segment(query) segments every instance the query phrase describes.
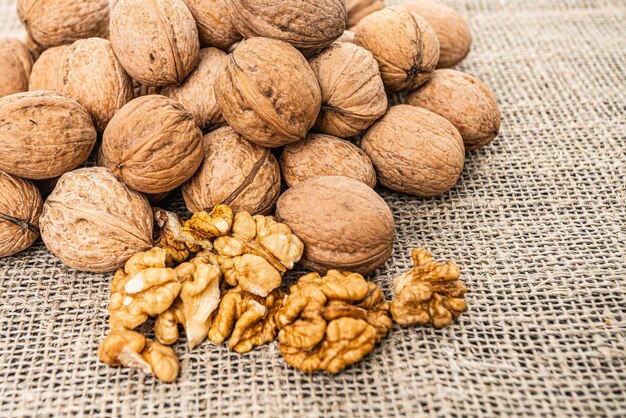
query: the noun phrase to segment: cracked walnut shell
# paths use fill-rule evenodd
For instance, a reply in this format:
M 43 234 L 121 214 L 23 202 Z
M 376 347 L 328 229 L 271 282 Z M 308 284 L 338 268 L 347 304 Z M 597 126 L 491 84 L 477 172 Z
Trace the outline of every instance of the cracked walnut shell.
M 413 268 L 404 274 L 394 279 L 394 287 L 396 295 L 391 304 L 391 311 L 394 321 L 401 325 L 420 324 L 431 324 L 437 328 L 442 328 L 452 323 L 467 307 L 463 299 L 467 289 L 459 279 L 460 275 L 460 268 L 452 262 L 435 262 L 426 248 L 412 249 Z
M 200 42 L 202 46 L 215 47 L 223 50 L 227 50 L 234 44 L 242 39 L 242 35 L 234 27 L 226 0 L 183 0 L 196 20 L 199 37 Z
M 292 286 L 283 306 L 276 314 L 276 321 L 280 331 L 278 337 L 280 351 L 288 364 L 305 372 L 325 371 L 334 374 L 351 364 L 358 362 L 373 349 L 376 344 L 386 336 L 392 325 L 389 315 L 389 304 L 385 302 L 381 290 L 376 284 L 367 281 L 359 274 L 330 270 L 323 277 L 316 273 L 311 273 L 300 278 L 296 284 Z
M 28 49 L 23 43 L 16 39 L 8 38 L 0 39 L 0 73 L 3 75 L 0 78 L 0 97 L 22 92 L 28 91 L 29 79 L 33 64 L 33 60 Z

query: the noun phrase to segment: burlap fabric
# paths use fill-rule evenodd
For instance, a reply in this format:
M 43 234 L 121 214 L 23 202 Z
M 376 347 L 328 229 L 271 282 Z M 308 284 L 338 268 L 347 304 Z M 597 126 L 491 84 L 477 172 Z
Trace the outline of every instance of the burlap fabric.
M 486 149 L 469 153 L 460 183 L 442 198 L 420 199 L 380 190 L 393 210 L 398 227 L 394 255 L 372 278 L 392 297 L 391 278 L 409 267 L 408 249 L 426 245 L 438 259 L 455 259 L 471 292 L 467 297 L 470 309 L 455 325 L 440 331 L 424 327 L 396 328 L 365 360 L 336 376 L 306 375 L 285 366 L 275 343 L 241 356 L 223 347 L 205 343 L 190 354 L 182 342 L 176 347 L 182 363 L 180 379 L 169 385 L 133 371 L 107 367 L 97 361 L 97 348 L 106 331 L 109 276 L 80 273 L 64 267 L 40 243 L 16 256 L 0 260 L 0 416 L 70 415 L 108 417 L 134 415 L 172 417 L 207 415 L 344 417 L 349 416 L 571 416 L 626 416 L 626 229 L 625 154 L 626 128 L 626 2 L 618 0 L 470 0 L 451 3 L 469 17 L 474 38 L 473 50 L 461 68 L 491 85 L 502 108 L 501 135 Z M 0 0 L 0 35 L 23 36 L 16 19 L 13 0 Z

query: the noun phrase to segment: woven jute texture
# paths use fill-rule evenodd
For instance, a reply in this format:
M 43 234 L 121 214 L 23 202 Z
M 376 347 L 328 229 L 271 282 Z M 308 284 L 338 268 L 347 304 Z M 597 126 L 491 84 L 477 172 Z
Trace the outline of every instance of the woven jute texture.
M 181 359 L 181 375 L 174 384 L 163 384 L 149 376 L 125 369 L 107 367 L 97 361 L 97 348 L 106 331 L 109 276 L 82 273 L 66 268 L 39 243 L 17 256 L 0 260 L 0 416 L 213 416 L 298 417 L 453 416 L 476 417 L 509 416 L 626 416 L 626 156 L 626 2 L 618 0 L 468 0 L 449 3 L 469 18 L 474 39 L 472 51 L 461 68 L 483 80 L 496 93 L 502 112 L 502 129 L 498 138 L 485 149 L 469 153 L 459 184 L 441 198 L 420 199 L 380 190 L 396 216 L 397 234 L 393 257 L 371 277 L 392 298 L 392 278 L 409 267 L 409 249 L 415 246 L 427 246 L 438 260 L 455 259 L 471 292 L 466 296 L 470 308 L 454 325 L 439 331 L 426 327 L 394 328 L 387 339 L 358 364 L 335 376 L 306 375 L 287 367 L 274 343 L 242 356 L 207 342 L 188 354 L 183 340 L 175 347 Z M 23 37 L 10 0 L 0 0 L 0 34 Z M 170 206 L 181 208 L 179 197 Z M 151 333 L 149 323 L 141 330 Z

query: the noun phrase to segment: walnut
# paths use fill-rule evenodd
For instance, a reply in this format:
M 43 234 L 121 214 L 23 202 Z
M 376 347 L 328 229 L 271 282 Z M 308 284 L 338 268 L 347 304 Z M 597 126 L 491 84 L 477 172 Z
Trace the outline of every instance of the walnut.
M 394 321 L 401 325 L 422 324 L 430 323 L 437 328 L 442 328 L 448 325 L 462 313 L 466 310 L 466 304 L 462 298 L 468 290 L 460 280 L 460 268 L 452 262 L 443 263 L 434 261 L 429 251 L 424 248 L 412 249 L 413 268 L 404 274 L 394 279 L 394 287 L 396 295 L 391 304 L 391 311 Z
M 378 174 L 378 179 L 381 184 L 394 190 L 419 196 L 435 196 L 446 192 L 456 184 L 464 165 L 464 147 L 462 138 L 454 126 L 446 119 L 425 109 L 407 105 L 398 105 L 390 108 L 386 115 L 373 125 L 362 138 L 361 147 L 371 159 Z
M 460 63 L 468 54 L 471 46 L 471 35 L 468 24 L 464 17 L 455 10 L 438 1 L 428 0 L 413 0 L 402 4 L 407 9 L 420 15 L 428 22 L 435 32 L 440 44 L 440 57 L 436 68 L 445 68 L 454 66 Z
M 17 12 L 29 35 L 37 44 L 45 48 L 71 43 L 79 39 L 94 37 L 106 37 L 109 32 L 109 5 L 108 0 L 17 0 Z
M 315 134 L 309 134 L 305 140 L 285 146 L 280 161 L 281 170 L 288 186 L 292 187 L 309 178 L 324 176 L 340 175 L 353 178 L 362 182 L 373 188 L 376 183 L 376 173 L 369 157 L 359 148 L 350 142 L 329 135 Z
M 227 50 L 234 44 L 243 38 L 233 25 L 226 0 L 183 0 L 186 4 L 197 22 L 197 26 L 200 42 L 202 46 L 215 47 L 223 50 Z
M 236 211 L 247 211 L 254 214 L 258 213 L 265 214 L 271 211 L 280 193 L 280 169 L 275 157 L 266 149 L 247 141 L 230 127 L 222 127 L 205 135 L 203 140 L 205 152 L 204 161 L 193 177 L 183 185 L 182 190 L 183 197 L 187 207 L 190 211 L 195 212 L 223 203 L 230 205 Z
M 77 101 L 94 117 L 98 131 L 102 132 L 115 113 L 133 98 L 133 88 L 131 79 L 124 70 L 115 55 L 110 41 L 99 38 L 92 38 L 75 41 L 66 52 L 60 66 L 59 81 L 59 91 L 68 97 Z
M 263 38 L 253 38 L 241 42 L 229 56 L 226 64 L 221 69 L 215 87 L 215 96 L 225 119 L 232 128 L 255 144 L 267 147 L 276 147 L 302 139 L 314 124 L 320 109 L 321 101 L 320 87 L 312 70 L 304 57 L 293 46 L 281 41 Z
M 314 128 L 320 132 L 343 138 L 351 137 L 360 133 L 385 113 L 388 103 L 377 62 L 370 52 L 347 41 L 334 44 L 309 61 L 312 69 L 316 75 L 321 89 L 322 99 L 322 107 Z
M 463 139 L 466 151 L 480 148 L 491 142 L 498 134 L 500 126 L 500 111 L 494 95 L 488 87 L 475 77 L 453 69 L 443 69 L 435 71 L 430 81 L 418 90 L 410 94 L 407 98 L 407 103 L 425 108 L 447 119 L 457 128 Z
M 112 12 L 110 29 L 113 48 L 120 62 L 132 78 L 147 86 L 161 86 L 179 84 L 196 66 L 199 50 L 199 39 L 195 20 L 183 0 L 150 1 L 140 0 L 119 0 Z
M 104 363 L 111 366 L 123 366 L 137 369 L 145 373 L 152 374 L 164 382 L 171 382 L 175 380 L 179 371 L 179 362 L 174 352 L 171 348 L 164 346 L 157 342 L 147 340 L 140 334 L 133 331 L 123 330 L 121 331 L 113 331 L 103 340 L 98 349 L 98 358 Z
M 117 112 L 108 125 L 104 133 L 98 163 L 110 169 L 129 186 L 138 191 L 154 194 L 172 190 L 190 178 L 200 165 L 203 157 L 202 134 L 195 122 L 193 115 L 185 111 L 180 104 L 166 97 L 158 95 L 150 95 L 134 99 Z
M 39 219 L 43 204 L 41 196 L 36 186 L 31 182 L 0 171 L 0 257 L 10 256 L 31 246 L 39 235 Z
M 34 41 L 31 36 L 27 34 L 25 39 L 24 44 L 29 51 L 30 55 L 35 62 L 46 49 L 41 46 Z
M 318 273 L 311 273 L 300 278 L 296 284 L 292 286 L 283 306 L 276 314 L 276 322 L 280 330 L 278 337 L 280 351 L 288 364 L 305 372 L 327 371 L 334 374 L 351 364 L 358 362 L 374 348 L 375 344 L 385 337 L 392 325 L 389 315 L 389 304 L 384 301 L 381 290 L 376 284 L 367 281 L 359 274 L 329 270 L 323 278 Z
M 350 29 L 353 27 L 366 16 L 376 11 L 383 9 L 385 6 L 384 0 L 346 0 L 347 20 L 347 25 Z
M 44 51 L 39 58 L 33 65 L 29 81 L 29 91 L 35 91 L 40 90 L 59 91 L 61 86 L 60 73 L 60 69 L 61 65 L 64 61 L 65 54 L 69 49 L 71 45 L 60 45 L 62 46 L 53 47 Z
M 152 243 L 152 213 L 148 202 L 140 193 L 130 190 L 107 169 L 98 167 L 79 169 L 63 175 L 52 193 L 45 202 L 40 221 L 41 234 L 44 242 L 49 249 L 66 264 L 79 270 L 95 272 L 106 272 L 113 271 L 124 264 L 133 254 L 150 248 Z
M 439 43 L 434 31 L 422 17 L 400 6 L 394 6 L 372 13 L 361 20 L 354 30 L 355 34 L 354 42 L 370 51 L 379 64 L 382 79 L 386 87 L 392 91 L 413 90 L 428 80 L 435 68 L 439 59 Z
M 196 123 L 202 128 L 212 124 L 220 123 L 224 121 L 220 110 L 213 94 L 214 86 L 220 66 L 226 61 L 227 54 L 215 48 L 207 48 L 200 50 L 199 54 L 198 65 L 194 71 L 185 80 L 180 86 L 167 87 L 160 92 L 165 95 L 177 101 L 188 111 L 194 115 Z
M 10 174 L 29 179 L 46 179 L 55 177 L 75 168 L 87 159 L 96 141 L 97 135 L 90 114 L 78 103 L 56 93 L 39 91 L 14 94 L 0 98 L 0 169 Z
M 225 292 L 223 296 L 208 335 L 210 341 L 216 344 L 220 344 L 229 338 L 228 347 L 239 353 L 249 352 L 256 346 L 260 346 L 272 341 L 276 338 L 277 329 L 275 319 L 275 314 L 282 306 L 284 294 L 280 289 L 275 289 L 264 298 L 245 291 L 240 288 L 234 288 Z
M 290 43 L 306 55 L 326 47 L 341 35 L 346 25 L 346 8 L 343 0 L 317 0 L 313 2 L 306 0 L 283 0 L 278 8 L 274 0 L 226 0 L 229 4 L 234 25 L 245 38 L 261 37 L 277 39 Z
M 304 241 L 305 250 L 300 264 L 311 270 L 322 272 L 332 269 L 350 270 L 363 274 L 369 273 L 383 264 L 391 255 L 394 236 L 394 220 L 390 209 L 382 198 L 371 188 L 359 181 L 344 176 L 328 176 L 308 179 L 287 190 L 279 199 L 277 205 L 277 218 L 291 227 L 293 232 Z
M 0 39 L 0 71 L 3 75 L 0 79 L 0 97 L 26 91 L 28 90 L 29 79 L 33 64 L 33 60 L 28 50 L 24 44 L 17 39 L 9 38 Z

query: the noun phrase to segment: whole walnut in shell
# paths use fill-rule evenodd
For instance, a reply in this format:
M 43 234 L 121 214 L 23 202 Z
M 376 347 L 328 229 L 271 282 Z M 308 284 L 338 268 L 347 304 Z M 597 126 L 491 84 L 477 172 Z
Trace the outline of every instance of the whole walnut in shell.
M 115 113 L 134 97 L 133 88 L 131 79 L 122 67 L 115 55 L 110 41 L 100 38 L 89 38 L 74 42 L 66 52 L 60 66 L 59 80 L 60 84 L 59 91 L 68 97 L 77 101 L 94 117 L 98 131 L 102 132 Z
M 318 134 L 309 134 L 306 139 L 285 147 L 280 159 L 281 170 L 288 186 L 291 187 L 309 178 L 327 176 L 344 176 L 356 179 L 373 188 L 376 183 L 376 174 L 370 158 L 359 148 L 348 141 L 328 135 Z
M 356 135 L 367 128 L 386 112 L 388 103 L 377 62 L 369 51 L 351 43 L 341 42 L 332 45 L 321 53 L 310 60 L 311 67 L 316 76 L 320 86 L 322 97 L 322 107 L 314 128 L 320 132 L 344 138 Z
M 61 65 L 64 61 L 66 52 L 71 48 L 68 44 L 50 48 L 42 53 L 38 60 L 34 63 L 30 77 L 29 84 L 29 91 L 45 90 L 52 91 L 59 91 L 61 86 L 60 73 L 60 69 Z
M 354 30 L 355 34 L 354 42 L 370 51 L 378 62 L 383 82 L 388 89 L 393 91 L 412 90 L 425 83 L 435 69 L 439 58 L 439 42 L 432 27 L 421 17 L 400 6 L 394 6 L 372 13 L 361 20 Z
M 440 44 L 440 57 L 436 68 L 445 68 L 454 66 L 461 62 L 469 53 L 471 45 L 471 35 L 468 24 L 465 18 L 455 10 L 438 1 L 428 0 L 413 0 L 413 1 L 401 4 L 410 11 L 418 14 L 424 18 L 431 26 L 436 34 Z
M 205 48 L 200 51 L 198 65 L 188 78 L 180 86 L 167 87 L 160 92 L 165 95 L 179 102 L 188 111 L 194 115 L 198 126 L 203 127 L 213 124 L 223 122 L 224 120 L 214 95 L 214 87 L 219 69 L 227 60 L 227 54 L 220 50 L 215 48 Z
M 381 184 L 394 190 L 419 196 L 434 196 L 446 192 L 456 184 L 464 165 L 464 148 L 462 138 L 454 126 L 446 119 L 425 109 L 408 105 L 398 105 L 390 108 L 386 115 L 369 129 L 362 139 L 361 148 L 370 156 L 378 175 L 378 179 Z
M 134 189 L 145 193 L 156 194 L 172 190 L 188 180 L 199 167 L 203 159 L 202 134 L 195 122 L 194 116 L 186 111 L 179 103 L 166 97 L 158 95 L 150 95 L 134 99 L 117 112 L 105 130 L 98 160 L 99 164 L 110 169 L 129 186 Z
M 366 16 L 385 7 L 385 4 L 383 0 L 346 0 L 347 20 L 347 25 L 349 29 L 353 27 Z
M 17 0 L 17 12 L 29 35 L 35 43 L 45 48 L 71 43 L 77 40 L 92 37 L 106 37 L 109 32 L 109 5 L 108 0 Z
M 92 167 L 75 170 L 62 176 L 53 192 L 45 202 L 40 220 L 41 236 L 48 249 L 70 267 L 83 271 L 98 272 L 110 272 L 122 266 L 133 254 L 149 249 L 152 245 L 153 220 L 150 205 L 143 195 L 130 189 L 114 176 L 110 170 L 100 167 Z
M 325 272 L 330 269 L 340 269 L 366 274 L 381 266 L 391 255 L 394 236 L 394 220 L 390 209 L 382 198 L 371 188 L 357 180 L 341 176 L 328 176 L 308 179 L 287 190 L 277 201 L 277 218 L 288 225 L 304 243 L 306 249 L 300 263 L 305 267 L 318 272 Z
M 462 137 L 467 150 L 473 150 L 483 147 L 493 140 L 498 134 L 500 126 L 500 113 L 498 105 L 494 96 L 490 89 L 478 79 L 466 73 L 450 69 L 443 69 L 435 71 L 430 81 L 420 89 L 410 94 L 407 98 L 407 103 L 425 108 L 446 118 L 457 128 Z
M 14 94 L 0 99 L 0 169 L 16 176 L 32 179 L 46 179 L 55 177 L 75 168 L 87 159 L 96 141 L 96 131 L 91 117 L 87 111 L 75 101 L 52 92 L 38 91 Z
M 269 213 L 276 201 L 280 192 L 280 170 L 276 159 L 268 150 L 247 141 L 230 127 L 222 127 L 204 136 L 205 158 L 200 168 L 192 178 L 183 185 L 182 189 L 183 197 L 188 209 L 193 212 L 197 212 L 207 208 L 211 208 L 221 203 L 227 203 L 237 212 L 246 211 L 252 214 L 260 213 L 265 214 Z
M 326 47 L 341 36 L 346 26 L 346 8 L 343 0 L 283 0 L 278 3 L 274 0 L 225 0 L 229 4 L 234 25 L 245 38 L 263 37 L 281 40 L 290 43 L 306 55 Z
M 265 147 L 276 147 L 302 139 L 314 124 L 320 109 L 321 101 L 320 88 L 314 74 L 305 58 L 294 48 L 285 42 L 264 38 L 253 38 L 240 43 L 230 55 L 226 64 L 221 69 L 215 87 L 216 98 L 225 119 L 230 126 L 250 141 Z
M 0 257 L 10 256 L 31 246 L 39 235 L 39 219 L 43 204 L 41 196 L 37 188 L 32 182 L 12 176 L 0 170 Z
M 229 9 L 226 0 L 183 0 L 188 7 L 196 21 L 200 42 L 202 46 L 215 47 L 223 50 L 227 50 L 234 44 L 242 39 L 242 36 L 233 25 Z
M 26 91 L 28 90 L 29 77 L 32 69 L 33 61 L 29 51 L 24 44 L 16 39 L 8 38 L 0 39 L 0 73 L 3 75 L 0 78 L 0 97 Z
M 194 68 L 197 62 L 199 47 L 198 33 L 195 20 L 183 0 L 121 0 L 115 5 L 111 18 L 111 40 L 116 56 L 131 77 L 146 86 L 161 86 L 179 84 Z

